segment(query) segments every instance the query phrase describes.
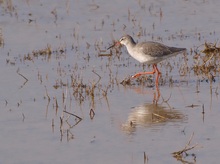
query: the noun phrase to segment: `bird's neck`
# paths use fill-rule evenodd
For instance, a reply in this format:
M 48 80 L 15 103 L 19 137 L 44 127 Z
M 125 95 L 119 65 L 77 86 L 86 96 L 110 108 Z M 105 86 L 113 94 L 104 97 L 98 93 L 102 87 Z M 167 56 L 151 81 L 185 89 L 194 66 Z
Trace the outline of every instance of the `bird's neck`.
M 133 41 L 133 37 L 130 42 L 128 42 L 130 43 L 125 46 L 129 49 L 132 48 L 136 45 L 136 44 L 134 40 Z
M 129 53 L 131 54 L 132 53 L 132 49 L 135 47 L 135 44 L 128 43 L 130 44 L 126 45 L 126 47 Z
M 131 39 L 131 43 L 130 41 L 131 46 L 135 46 L 136 44 L 136 43 L 133 39 L 132 37 Z

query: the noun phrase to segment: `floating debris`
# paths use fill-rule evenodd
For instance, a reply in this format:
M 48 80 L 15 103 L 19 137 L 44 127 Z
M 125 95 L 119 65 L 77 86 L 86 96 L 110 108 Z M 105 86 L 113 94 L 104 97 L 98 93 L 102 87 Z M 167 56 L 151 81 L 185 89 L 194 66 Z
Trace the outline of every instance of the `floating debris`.
M 95 115 L 95 113 L 93 109 L 91 109 L 89 115 L 90 115 L 90 119 L 93 119 Z
M 104 57 L 102 56 L 109 57 L 113 55 L 110 53 L 108 54 L 98 54 L 98 57 Z
M 192 105 L 185 106 L 188 108 L 193 108 L 201 106 L 199 105 L 192 104 Z
M 190 146 L 191 144 L 192 138 L 193 140 L 194 133 L 193 133 L 190 138 L 186 145 L 185 146 L 182 150 L 178 151 L 172 153 L 173 157 L 177 159 L 179 161 L 183 161 L 183 157 L 184 158 L 190 155 L 195 158 L 194 159 L 194 160 L 196 159 L 196 155 L 194 153 L 190 154 L 187 153 L 187 151 L 191 150 L 197 147 L 199 147 L 199 144 L 196 144 L 192 146 Z M 184 155 L 185 153 L 185 157 Z

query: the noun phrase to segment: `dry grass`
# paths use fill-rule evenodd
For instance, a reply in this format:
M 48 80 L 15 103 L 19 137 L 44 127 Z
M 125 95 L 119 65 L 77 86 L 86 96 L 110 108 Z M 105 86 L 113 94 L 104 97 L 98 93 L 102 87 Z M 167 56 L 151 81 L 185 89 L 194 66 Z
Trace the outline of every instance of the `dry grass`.
M 184 158 L 190 155 L 194 158 L 194 162 L 196 162 L 196 155 L 194 153 L 188 154 L 187 152 L 194 149 L 195 148 L 200 147 L 202 147 L 198 145 L 200 144 L 195 144 L 191 146 L 191 142 L 194 136 L 194 133 L 193 133 L 190 138 L 189 140 L 183 149 L 180 150 L 172 153 L 173 157 L 177 159 L 179 161 L 184 162 Z
M 215 44 L 211 43 L 205 43 L 204 45 L 204 49 L 199 52 L 195 52 L 194 59 L 195 63 L 193 67 L 193 68 L 195 75 L 199 76 L 200 77 L 204 80 L 212 82 L 215 82 L 215 76 L 219 74 L 220 70 L 220 64 L 219 66 L 220 58 L 220 48 L 216 46 L 216 42 Z

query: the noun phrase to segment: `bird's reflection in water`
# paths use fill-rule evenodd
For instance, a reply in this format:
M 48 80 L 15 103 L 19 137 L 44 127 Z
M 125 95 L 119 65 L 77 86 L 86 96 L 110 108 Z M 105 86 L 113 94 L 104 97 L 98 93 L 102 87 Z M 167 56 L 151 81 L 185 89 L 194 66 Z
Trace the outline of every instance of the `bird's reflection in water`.
M 164 106 L 157 104 L 149 104 L 151 103 L 142 105 L 132 108 L 127 120 L 122 126 L 122 130 L 125 132 L 130 134 L 135 132 L 138 127 L 142 127 L 151 128 L 156 130 L 158 126 L 164 126 L 166 123 L 171 122 L 182 122 L 186 119 L 184 115 L 179 111 L 174 109 L 170 109 Z
M 155 87 L 155 90 L 150 89 L 152 88 L 152 85 L 149 84 L 149 86 L 141 85 L 137 83 L 137 84 L 136 86 L 134 82 L 133 84 L 129 85 L 124 85 L 124 89 L 126 90 L 127 89 L 131 90 L 138 94 L 143 95 L 147 95 L 145 94 L 152 95 L 153 101 L 153 103 L 157 103 L 159 101 L 160 97 L 160 91 L 159 87 Z M 145 78 L 147 77 L 145 77 L 141 80 L 145 79 L 144 80 L 148 81 L 150 80 Z M 126 80 L 121 81 L 123 82 Z

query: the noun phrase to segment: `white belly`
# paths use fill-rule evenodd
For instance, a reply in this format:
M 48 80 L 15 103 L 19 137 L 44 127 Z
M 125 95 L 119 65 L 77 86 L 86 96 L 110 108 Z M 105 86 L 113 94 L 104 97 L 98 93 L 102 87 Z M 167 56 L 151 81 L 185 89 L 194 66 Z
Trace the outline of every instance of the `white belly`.
M 155 57 L 151 57 L 150 55 L 144 54 L 141 53 L 136 51 L 133 49 L 132 50 L 128 48 L 128 50 L 127 48 L 129 54 L 135 59 L 141 63 L 152 64 L 157 63 L 161 61 L 162 60 Z

